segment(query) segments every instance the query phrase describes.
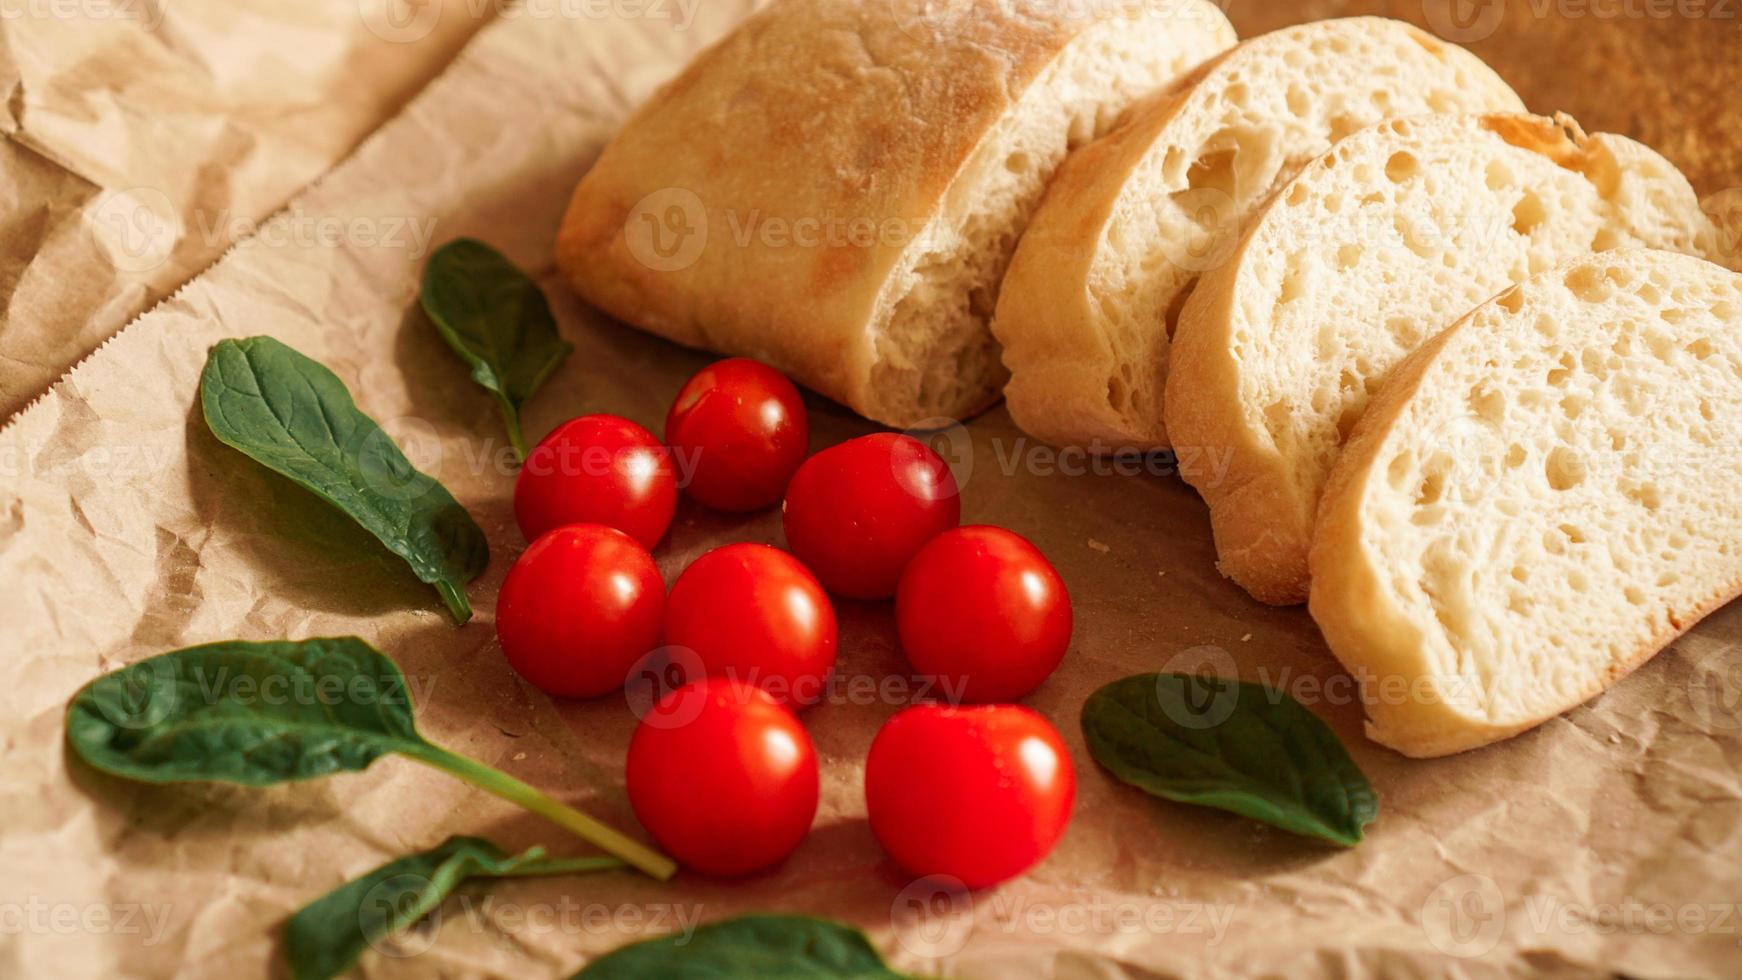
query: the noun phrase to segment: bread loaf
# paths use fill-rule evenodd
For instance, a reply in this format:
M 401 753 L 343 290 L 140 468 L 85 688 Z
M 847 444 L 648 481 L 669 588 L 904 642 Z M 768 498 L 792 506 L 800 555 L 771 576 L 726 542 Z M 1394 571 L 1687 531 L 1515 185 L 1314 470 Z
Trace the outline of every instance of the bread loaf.
M 1016 251 L 1000 297 L 993 328 L 1012 376 L 1006 390 L 1010 411 L 1021 428 L 1045 441 L 1111 452 L 1160 449 L 1171 444 L 1163 420 L 1163 389 L 1169 361 L 1169 334 L 1197 275 L 1226 261 L 1246 219 L 1279 183 L 1342 137 L 1388 117 L 1433 112 L 1521 111 L 1524 106 L 1508 86 L 1476 57 L 1399 21 L 1358 16 L 1286 28 L 1244 42 L 1202 70 L 1188 85 L 1142 102 L 1114 132 L 1073 154 L 1060 170 Z
M 1531 278 L 1482 305 L 1402 361 L 1358 422 L 1327 483 L 1311 555 L 1311 611 L 1332 650 L 1362 684 L 1373 738 L 1411 756 L 1437 756 L 1489 743 L 1541 723 L 1601 692 L 1742 589 L 1742 395 L 1742 277 L 1703 259 L 1635 248 L 1588 256 Z
M 1018 0 L 995 3 L 937 3 L 923 0 L 777 0 L 699 58 L 634 114 L 575 189 L 556 244 L 557 265 L 583 298 L 622 320 L 687 345 L 759 358 L 871 419 L 903 427 L 937 416 L 965 417 L 997 400 L 1005 375 L 987 325 L 1008 258 L 1048 179 L 1070 148 L 1106 131 L 1128 103 L 1170 82 L 1234 42 L 1227 20 L 1209 0 L 1137 0 L 1087 5 Z
M 1512 115 L 1398 118 L 1349 137 L 1291 181 L 1257 217 L 1231 260 L 1203 276 L 1180 318 L 1166 392 L 1166 425 L 1182 445 L 1222 447 L 1230 461 L 1219 480 L 1188 473 L 1211 508 L 1220 569 L 1264 602 L 1293 603 L 1307 599 L 1307 558 L 1319 493 L 1349 430 L 1397 362 L 1469 309 L 1517 281 L 1591 251 L 1633 245 L 1712 256 L 1716 233 L 1687 180 L 1656 152 L 1621 136 L 1583 134 L 1571 120 Z

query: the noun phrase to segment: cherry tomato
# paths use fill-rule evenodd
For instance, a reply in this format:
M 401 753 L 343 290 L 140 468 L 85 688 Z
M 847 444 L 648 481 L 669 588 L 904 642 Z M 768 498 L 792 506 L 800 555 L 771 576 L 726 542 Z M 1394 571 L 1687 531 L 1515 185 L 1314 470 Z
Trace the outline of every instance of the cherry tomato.
M 1064 583 L 1049 561 L 1025 538 L 1002 528 L 979 525 L 945 531 L 924 545 L 903 571 L 896 596 L 897 625 L 903 651 L 916 672 L 937 679 L 939 689 L 955 699 L 973 702 L 1014 701 L 1032 692 L 1057 668 L 1068 648 L 1072 626 L 1072 609 Z
M 788 487 L 782 515 L 788 545 L 829 591 L 855 598 L 884 598 L 893 594 L 903 567 L 927 540 L 960 523 L 958 487 L 946 463 L 928 447 L 914 438 L 894 433 L 877 433 L 844 442 L 814 455 L 801 466 Z
M 497 604 L 497 634 L 507 660 L 523 678 L 545 692 L 558 697 L 593 697 L 620 689 L 634 663 L 657 646 L 665 598 L 664 583 L 648 550 L 623 532 L 594 523 L 559 527 L 537 538 L 518 559 L 504 580 Z
M 725 512 L 744 512 L 770 506 L 781 499 L 787 485 L 808 451 L 809 434 L 808 417 L 799 392 L 787 378 L 769 366 L 747 358 L 730 358 L 705 367 L 685 383 L 670 409 L 665 424 L 666 442 L 690 470 L 685 491 L 702 504 Z
M 883 725 L 870 746 L 865 773 L 865 791 L 870 827 L 883 848 L 904 869 L 917 877 L 953 877 L 969 888 L 985 887 L 1018 875 L 1045 857 L 1066 831 L 1075 795 L 1075 770 L 1059 733 L 1042 715 L 1016 704 L 961 707 L 921 705 L 902 710 Z
M 676 478 L 668 450 L 645 429 L 631 421 L 612 415 L 591 415 L 574 418 L 555 429 L 528 454 L 515 484 L 514 505 L 517 522 L 528 541 L 555 527 L 575 523 L 595 523 L 617 528 L 651 549 L 657 544 L 671 523 L 676 501 Z
M 670 692 L 644 716 L 632 737 L 627 756 L 627 792 L 636 815 L 658 843 L 683 865 L 706 874 L 727 876 L 743 874 L 770 866 L 790 855 L 808 832 L 817 808 L 819 783 L 816 755 L 807 733 L 796 717 L 761 688 L 738 681 L 708 677 Z
M 731 544 L 708 552 L 689 565 L 673 585 L 666 607 L 665 644 L 694 652 L 705 675 L 732 678 L 758 685 L 784 703 L 806 705 L 819 700 L 837 655 L 837 625 L 833 608 L 818 581 L 798 560 L 783 551 L 760 544 Z

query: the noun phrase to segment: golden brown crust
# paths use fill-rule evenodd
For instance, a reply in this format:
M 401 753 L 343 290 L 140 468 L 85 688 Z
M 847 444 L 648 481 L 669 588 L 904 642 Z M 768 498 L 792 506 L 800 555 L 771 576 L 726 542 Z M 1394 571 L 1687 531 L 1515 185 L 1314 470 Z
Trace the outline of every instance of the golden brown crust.
M 1095 5 L 1091 17 L 1041 0 L 967 6 L 911 0 L 778 0 L 702 55 L 636 113 L 574 190 L 556 245 L 557 267 L 584 298 L 614 316 L 687 345 L 757 356 L 856 410 L 896 425 L 914 422 L 878 411 L 879 393 L 871 389 L 875 334 L 892 301 L 890 280 L 944 208 L 958 177 L 1038 78 L 1074 40 L 1129 5 Z M 1182 29 L 1152 13 L 1138 15 L 1151 33 Z

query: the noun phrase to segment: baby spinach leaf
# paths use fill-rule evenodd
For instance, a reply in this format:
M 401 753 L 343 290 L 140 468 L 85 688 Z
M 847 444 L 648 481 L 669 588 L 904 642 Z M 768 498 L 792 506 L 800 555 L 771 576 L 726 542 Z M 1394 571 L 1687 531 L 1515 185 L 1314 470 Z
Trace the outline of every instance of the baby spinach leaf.
M 74 752 L 96 769 L 125 778 L 152 783 L 219 781 L 258 786 L 362 770 L 384 754 L 397 753 L 447 773 L 543 816 L 659 880 L 671 877 L 676 866 L 669 858 L 503 772 L 430 743 L 416 730 L 405 677 L 391 660 L 357 637 L 269 642 L 223 641 L 160 654 L 95 679 L 73 697 L 67 715 L 67 739 Z
M 211 350 L 201 378 L 201 397 L 204 416 L 216 438 L 300 485 L 340 509 L 408 563 L 421 581 L 435 585 L 457 622 L 466 622 L 472 613 L 463 586 L 482 572 L 488 560 L 488 545 L 482 530 L 439 482 L 415 469 L 388 435 L 356 406 L 344 384 L 329 369 L 270 337 L 221 341 Z
M 1354 847 L 1377 815 L 1378 803 L 1371 786 L 1328 726 L 1287 694 L 1232 679 L 1181 674 L 1142 674 L 1111 682 L 1087 698 L 1080 719 L 1090 755 L 1117 778 L 1163 799 L 1224 809 L 1300 834 Z
M 811 978 L 855 978 L 859 980 L 900 980 L 905 976 L 890 969 L 862 932 L 847 925 L 823 919 L 790 915 L 751 915 L 702 926 L 690 936 L 670 935 L 623 946 L 586 965 L 573 980 L 711 980 L 729 977 L 804 980 Z
M 232 641 L 197 646 L 147 659 L 93 680 L 72 699 L 67 725 L 69 742 L 82 758 L 98 769 L 131 779 L 155 783 L 214 780 L 261 786 L 363 769 L 381 755 L 428 745 L 415 729 L 405 678 L 394 663 L 357 637 L 255 643 Z
M 548 858 L 542 848 L 534 847 L 519 855 L 509 856 L 488 840 L 455 835 L 434 849 L 391 861 L 354 880 L 345 883 L 295 913 L 285 924 L 285 957 L 295 980 L 324 980 L 342 973 L 355 964 L 364 950 L 411 927 L 438 909 L 442 901 L 467 879 L 481 877 L 518 877 L 582 873 L 624 867 L 623 861 L 610 857 L 559 859 Z
M 519 417 L 520 408 L 572 351 L 572 347 L 560 338 L 548 302 L 535 283 L 499 252 L 480 241 L 461 238 L 439 247 L 426 265 L 420 295 L 422 309 L 450 346 L 471 366 L 472 379 L 496 396 L 512 445 L 523 460 L 527 454 Z

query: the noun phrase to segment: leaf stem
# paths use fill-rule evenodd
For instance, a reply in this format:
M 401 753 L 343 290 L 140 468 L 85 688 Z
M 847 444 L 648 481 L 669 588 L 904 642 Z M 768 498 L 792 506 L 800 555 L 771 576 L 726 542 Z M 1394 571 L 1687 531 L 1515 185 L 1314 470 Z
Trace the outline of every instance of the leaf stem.
M 472 615 L 470 604 L 462 585 L 447 581 L 436 581 L 434 585 L 457 624 L 463 625 L 469 621 Z
M 546 818 L 657 880 L 668 880 L 676 872 L 676 864 L 670 858 L 579 811 L 555 800 L 531 786 L 499 770 L 431 744 L 403 749 L 411 758 L 468 782 L 479 788 Z
M 626 861 L 613 855 L 604 855 L 565 859 L 542 859 L 535 864 L 515 870 L 510 877 L 554 876 L 559 875 L 580 874 L 618 869 L 632 866 Z
M 518 461 L 524 462 L 527 456 L 527 450 L 517 409 L 503 396 L 498 396 L 498 404 L 503 416 L 508 435 Z

